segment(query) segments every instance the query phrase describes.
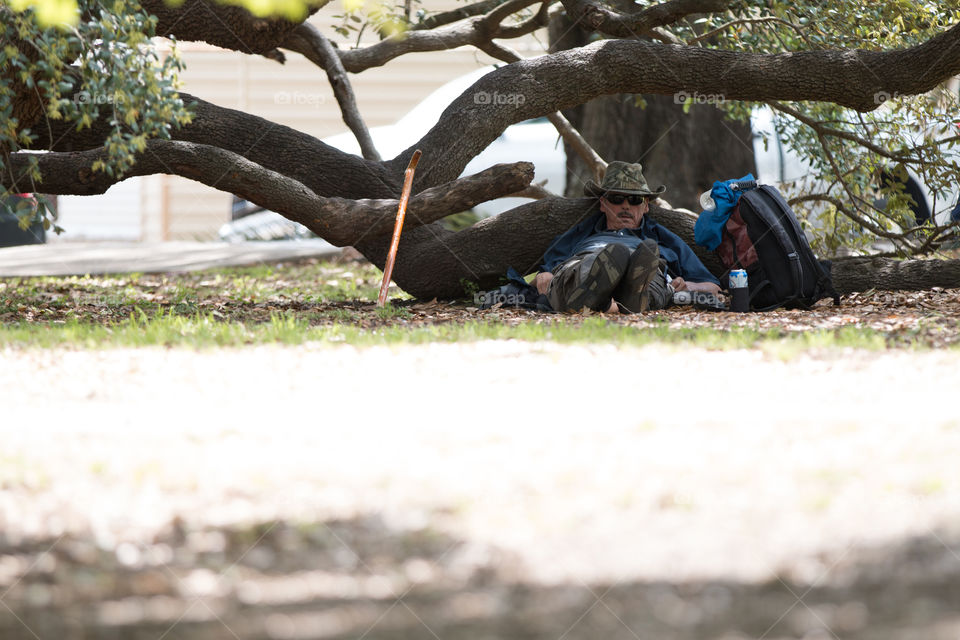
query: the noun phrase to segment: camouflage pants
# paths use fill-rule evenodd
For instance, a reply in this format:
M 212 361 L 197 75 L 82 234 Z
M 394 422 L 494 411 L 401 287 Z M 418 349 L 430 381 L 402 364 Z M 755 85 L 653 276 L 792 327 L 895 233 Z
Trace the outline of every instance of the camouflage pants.
M 551 281 L 546 293 L 552 309 L 562 309 L 571 292 L 586 279 L 595 260 L 602 247 L 594 250 L 578 253 L 556 267 L 553 271 L 554 277 Z M 649 310 L 664 309 L 673 297 L 667 286 L 665 275 L 665 262 L 661 259 L 659 272 L 649 285 Z

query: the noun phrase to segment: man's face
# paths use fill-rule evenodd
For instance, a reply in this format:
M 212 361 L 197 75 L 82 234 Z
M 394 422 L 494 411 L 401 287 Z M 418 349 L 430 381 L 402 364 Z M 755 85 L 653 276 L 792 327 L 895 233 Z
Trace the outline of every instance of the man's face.
M 649 201 L 646 197 L 638 204 L 630 204 L 630 198 L 637 200 L 640 196 L 627 196 L 623 194 L 607 193 L 600 201 L 600 208 L 606 217 L 607 229 L 614 230 L 638 228 L 644 215 L 649 209 Z M 615 200 L 623 200 L 617 204 Z

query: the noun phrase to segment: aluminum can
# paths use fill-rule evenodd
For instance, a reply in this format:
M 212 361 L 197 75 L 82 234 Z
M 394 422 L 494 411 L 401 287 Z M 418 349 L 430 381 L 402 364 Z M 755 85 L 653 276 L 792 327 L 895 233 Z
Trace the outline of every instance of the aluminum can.
M 746 270 L 742 269 L 731 270 L 729 277 L 729 289 L 744 288 L 748 288 L 748 278 Z
M 729 281 L 729 286 L 731 297 L 730 310 L 734 312 L 744 313 L 750 311 L 750 298 L 749 294 L 747 272 L 741 268 L 730 272 Z

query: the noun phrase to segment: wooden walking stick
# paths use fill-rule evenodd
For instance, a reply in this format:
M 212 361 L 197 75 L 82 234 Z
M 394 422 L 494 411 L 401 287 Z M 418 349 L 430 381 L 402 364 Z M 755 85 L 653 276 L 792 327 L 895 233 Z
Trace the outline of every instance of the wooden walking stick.
M 390 247 L 386 260 L 383 278 L 377 302 L 377 307 L 384 307 L 386 300 L 387 292 L 391 278 L 408 202 L 412 186 L 412 179 L 422 152 L 417 148 L 412 156 L 405 173 L 403 186 Z

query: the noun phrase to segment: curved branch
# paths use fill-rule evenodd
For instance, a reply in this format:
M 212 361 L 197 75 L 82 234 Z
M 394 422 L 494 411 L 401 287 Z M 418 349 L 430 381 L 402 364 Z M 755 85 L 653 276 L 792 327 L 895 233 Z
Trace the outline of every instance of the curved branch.
M 534 15 L 519 24 L 503 26 L 499 26 L 494 34 L 494 38 L 509 39 L 520 37 L 536 31 L 538 29 L 547 25 L 549 21 L 549 9 L 554 0 L 543 0 L 539 9 Z
M 801 52 L 775 55 L 748 54 L 660 44 L 635 40 L 603 40 L 588 45 L 509 64 L 484 76 L 452 103 L 434 126 L 417 144 L 386 163 L 371 162 L 329 147 L 311 136 L 239 111 L 219 107 L 190 96 L 183 97 L 195 105 L 196 115 L 193 124 L 170 133 L 175 139 L 223 147 L 263 166 L 298 180 L 320 195 L 335 195 L 348 198 L 397 197 L 401 175 L 415 147 L 425 152 L 415 183 L 415 191 L 455 179 L 469 162 L 511 124 L 580 104 L 602 95 L 621 93 L 670 93 L 693 90 L 743 100 L 819 100 L 867 110 L 877 107 L 874 95 L 879 90 L 909 94 L 925 92 L 960 70 L 960 25 L 910 49 L 882 52 L 853 50 Z M 39 145 L 59 151 L 101 146 L 110 127 L 104 118 L 89 129 L 74 133 L 65 123 L 53 122 L 53 135 L 66 137 L 59 141 L 41 141 Z M 479 104 L 474 98 L 479 92 L 510 93 L 524 98 L 507 104 Z
M 59 194 L 93 195 L 103 193 L 112 185 L 128 177 L 160 173 L 182 176 L 221 190 L 231 192 L 304 225 L 331 243 L 341 246 L 352 244 L 365 237 L 376 238 L 390 233 L 398 203 L 397 199 L 367 199 L 359 200 L 320 197 L 301 182 L 265 168 L 241 156 L 216 147 L 176 141 L 152 140 L 138 157 L 133 169 L 122 178 L 89 169 L 95 161 L 104 159 L 106 153 L 101 149 L 78 152 L 37 154 L 16 153 L 9 157 L 10 175 L 28 176 L 32 157 L 37 160 L 42 179 L 37 184 L 28 178 L 15 180 L 4 174 L 0 185 L 26 191 Z M 428 224 L 450 214 L 469 209 L 482 202 L 508 195 L 526 187 L 533 180 L 534 170 L 531 163 L 519 162 L 514 164 L 496 165 L 477 174 L 420 192 L 410 199 L 408 206 L 411 227 Z
M 423 19 L 422 21 L 410 26 L 409 30 L 413 31 L 428 30 L 447 25 L 468 18 L 479 15 L 485 14 L 507 1 L 505 0 L 483 0 L 478 2 L 451 10 L 434 14 Z
M 286 48 L 300 53 L 326 71 L 328 79 L 340 107 L 343 119 L 358 141 L 363 157 L 369 160 L 381 161 L 381 159 L 357 106 L 353 90 L 337 51 L 326 37 L 311 23 L 303 23 L 294 30 L 284 44 Z
M 498 34 L 501 22 L 514 13 L 542 0 L 508 0 L 485 15 L 472 18 L 464 22 L 430 31 L 409 31 L 395 35 L 367 47 L 338 52 L 344 67 L 348 72 L 357 73 L 372 67 L 380 66 L 397 57 L 408 53 L 444 50 L 467 45 L 479 46 L 495 37 L 506 37 Z M 523 23 L 523 29 L 519 26 L 511 27 L 511 37 L 517 37 L 534 31 L 542 25 L 532 19 Z
M 364 159 L 330 146 L 314 137 L 291 128 L 242 111 L 221 107 L 187 94 L 181 94 L 184 102 L 191 104 L 195 114 L 192 124 L 170 132 L 171 139 L 218 147 L 242 156 L 257 164 L 290 177 L 306 185 L 318 195 L 343 197 L 354 199 L 368 197 L 395 197 L 399 194 L 402 171 L 392 176 L 383 163 Z M 75 124 L 60 120 L 51 122 L 53 140 L 44 137 L 44 132 L 38 131 L 37 148 L 62 152 L 97 149 L 102 146 L 111 129 L 108 118 L 104 115 L 89 127 L 76 132 Z
M 147 12 L 157 17 L 156 35 L 166 37 L 173 36 L 182 41 L 199 41 L 248 54 L 259 54 L 276 59 L 276 49 L 300 23 L 280 18 L 265 18 L 255 16 L 243 7 L 207 0 L 187 0 L 177 3 L 160 0 L 142 0 L 141 4 Z M 313 14 L 330 0 L 318 0 L 307 4 L 308 15 Z

